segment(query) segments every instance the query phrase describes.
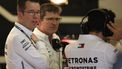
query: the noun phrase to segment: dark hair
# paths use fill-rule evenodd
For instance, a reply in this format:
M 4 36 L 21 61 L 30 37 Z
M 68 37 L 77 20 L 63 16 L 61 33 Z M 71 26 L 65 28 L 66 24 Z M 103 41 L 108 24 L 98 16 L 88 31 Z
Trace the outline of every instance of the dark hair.
M 115 13 L 110 10 L 106 9 L 94 9 L 90 11 L 89 11 L 86 16 L 82 19 L 81 24 L 82 33 L 85 34 L 87 34 L 92 31 L 97 32 L 102 32 L 104 36 L 112 36 L 113 34 L 107 27 L 107 25 L 110 21 L 114 23 Z M 87 22 L 83 23 L 83 22 L 86 17 L 88 17 L 88 18 Z
M 25 3 L 28 1 L 32 2 L 36 2 L 39 3 L 39 0 L 17 0 L 17 10 L 23 12 L 25 9 Z
M 44 19 L 42 18 L 45 16 L 46 12 L 61 13 L 62 10 L 61 7 L 58 6 L 54 4 L 50 3 L 45 3 L 41 5 L 40 10 L 40 18 Z

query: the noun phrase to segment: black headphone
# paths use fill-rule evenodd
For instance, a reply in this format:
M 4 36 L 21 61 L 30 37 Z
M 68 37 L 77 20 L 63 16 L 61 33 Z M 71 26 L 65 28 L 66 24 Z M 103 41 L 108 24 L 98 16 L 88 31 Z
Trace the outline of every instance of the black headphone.
M 112 36 L 113 35 L 112 31 L 109 30 L 107 26 L 108 23 L 109 25 L 110 20 L 113 24 L 114 22 L 115 15 L 111 10 L 103 9 L 94 9 L 90 11 L 83 17 L 83 18 L 81 22 L 81 26 L 80 24 L 81 29 L 81 33 L 83 34 L 87 34 L 91 31 L 102 32 L 104 36 Z

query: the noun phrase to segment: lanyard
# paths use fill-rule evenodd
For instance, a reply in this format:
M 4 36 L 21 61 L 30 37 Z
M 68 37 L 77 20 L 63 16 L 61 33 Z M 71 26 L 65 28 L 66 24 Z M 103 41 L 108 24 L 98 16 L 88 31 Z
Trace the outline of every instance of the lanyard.
M 33 45 L 36 49 L 36 46 L 34 42 L 24 31 L 25 30 L 22 30 L 19 26 L 15 25 L 15 27 L 23 33 L 31 42 L 32 45 L 33 43 Z

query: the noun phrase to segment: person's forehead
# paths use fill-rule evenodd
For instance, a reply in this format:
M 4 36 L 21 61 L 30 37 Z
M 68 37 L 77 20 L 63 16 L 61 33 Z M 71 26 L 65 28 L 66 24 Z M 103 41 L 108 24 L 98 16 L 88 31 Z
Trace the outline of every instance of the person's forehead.
M 46 11 L 45 16 L 53 17 L 57 16 L 61 16 L 60 15 L 57 11 L 57 13 L 51 12 L 47 12 Z

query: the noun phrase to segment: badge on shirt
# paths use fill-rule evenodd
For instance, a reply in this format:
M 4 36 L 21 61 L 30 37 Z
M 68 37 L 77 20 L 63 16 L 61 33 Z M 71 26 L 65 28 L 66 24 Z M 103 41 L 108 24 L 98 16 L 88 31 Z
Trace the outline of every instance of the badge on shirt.
M 84 45 L 84 43 L 80 43 L 78 47 L 79 48 L 84 48 L 85 43 Z

